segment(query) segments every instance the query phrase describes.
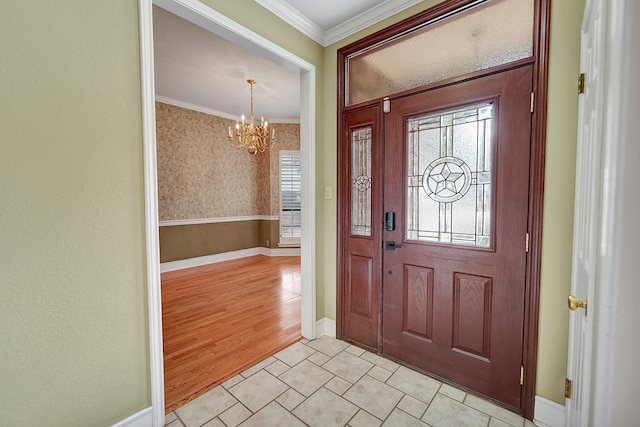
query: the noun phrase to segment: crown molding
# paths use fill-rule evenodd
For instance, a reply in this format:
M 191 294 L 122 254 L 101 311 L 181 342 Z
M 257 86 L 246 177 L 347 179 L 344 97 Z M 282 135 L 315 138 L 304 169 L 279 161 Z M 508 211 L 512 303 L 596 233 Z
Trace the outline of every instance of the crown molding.
M 372 8 L 365 12 L 350 19 L 327 31 L 325 31 L 305 16 L 293 8 L 283 0 L 254 0 L 259 4 L 284 21 L 324 47 L 326 47 L 347 37 L 369 26 L 379 22 L 420 2 L 423 0 L 388 0 Z
M 239 116 L 232 115 L 224 112 L 208 108 L 198 105 L 159 95 L 155 95 L 155 101 L 170 105 L 195 111 L 218 117 L 235 121 L 241 120 Z M 300 120 L 295 118 L 291 119 L 287 118 L 278 119 L 268 118 L 269 123 L 274 124 L 299 124 Z
M 326 47 L 325 41 L 326 35 L 324 30 L 282 0 L 254 0 L 260 5 L 286 22 L 324 47 Z
M 423 0 L 412 0 L 394 1 L 388 0 L 376 6 L 367 11 L 348 20 L 327 31 L 325 35 L 325 47 L 337 42 L 387 18 L 392 16 L 412 6 L 421 2 Z

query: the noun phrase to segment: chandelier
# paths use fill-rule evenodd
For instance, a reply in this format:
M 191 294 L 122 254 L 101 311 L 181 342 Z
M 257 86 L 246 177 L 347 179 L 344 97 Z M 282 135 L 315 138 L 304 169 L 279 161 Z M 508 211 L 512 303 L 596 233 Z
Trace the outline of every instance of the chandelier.
M 250 86 L 251 95 L 250 114 L 249 122 L 245 124 L 245 116 L 241 115 L 241 122 L 236 121 L 234 133 L 230 125 L 227 137 L 231 146 L 240 149 L 246 149 L 249 153 L 254 155 L 259 152 L 264 152 L 272 149 L 276 142 L 274 128 L 269 133 L 268 124 L 262 116 L 260 126 L 254 124 L 253 99 L 253 86 L 256 82 L 252 79 L 247 80 Z

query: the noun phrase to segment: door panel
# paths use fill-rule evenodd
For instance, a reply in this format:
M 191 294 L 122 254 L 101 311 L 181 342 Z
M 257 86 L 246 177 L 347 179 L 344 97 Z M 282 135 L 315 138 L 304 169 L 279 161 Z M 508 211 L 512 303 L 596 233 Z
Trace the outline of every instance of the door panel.
M 385 116 L 384 211 L 396 211 L 396 230 L 383 232 L 384 240 L 396 242 L 396 250 L 383 251 L 383 353 L 489 396 L 515 408 L 520 406 L 520 372 L 522 361 L 529 173 L 532 66 L 519 68 L 391 101 L 391 112 Z
M 340 152 L 340 181 L 341 206 L 347 207 L 339 213 L 339 229 L 342 236 L 346 236 L 338 252 L 342 283 L 340 297 L 341 320 L 337 331 L 338 337 L 358 344 L 378 352 L 380 329 L 381 251 L 382 227 L 382 148 L 380 111 L 378 106 L 368 108 L 351 112 L 345 115 L 345 131 Z
M 604 75 L 602 67 L 605 62 L 604 46 L 607 7 L 604 1 L 589 1 L 586 6 L 581 37 L 581 70 L 586 73 L 585 92 L 579 96 L 578 121 L 578 134 L 576 160 L 576 190 L 575 195 L 571 294 L 580 300 L 588 301 L 594 294 L 598 253 L 601 201 L 604 179 L 602 169 L 602 125 L 604 110 L 604 100 L 603 87 Z M 594 331 L 593 310 L 579 309 L 570 314 L 567 377 L 573 382 L 571 398 L 566 399 L 567 427 L 589 426 L 590 422 L 590 400 L 593 336 Z

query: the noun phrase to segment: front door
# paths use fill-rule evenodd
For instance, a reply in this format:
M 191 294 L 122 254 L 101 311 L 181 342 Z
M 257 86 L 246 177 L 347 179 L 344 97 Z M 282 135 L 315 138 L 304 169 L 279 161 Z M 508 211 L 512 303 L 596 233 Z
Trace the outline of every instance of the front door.
M 532 65 L 518 68 L 393 100 L 385 117 L 384 192 L 385 229 L 383 233 L 382 350 L 384 354 L 491 397 L 514 408 L 520 408 L 527 242 L 532 74 Z

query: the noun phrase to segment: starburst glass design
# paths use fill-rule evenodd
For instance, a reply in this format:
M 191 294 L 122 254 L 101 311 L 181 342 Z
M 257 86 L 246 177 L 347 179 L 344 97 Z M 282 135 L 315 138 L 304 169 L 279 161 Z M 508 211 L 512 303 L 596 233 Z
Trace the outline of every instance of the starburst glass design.
M 351 198 L 351 235 L 371 236 L 371 157 L 372 127 L 365 127 L 351 131 L 351 179 L 352 183 Z
M 493 152 L 492 141 L 493 103 L 484 103 L 407 120 L 407 239 L 484 247 L 491 247 L 491 208 Z

